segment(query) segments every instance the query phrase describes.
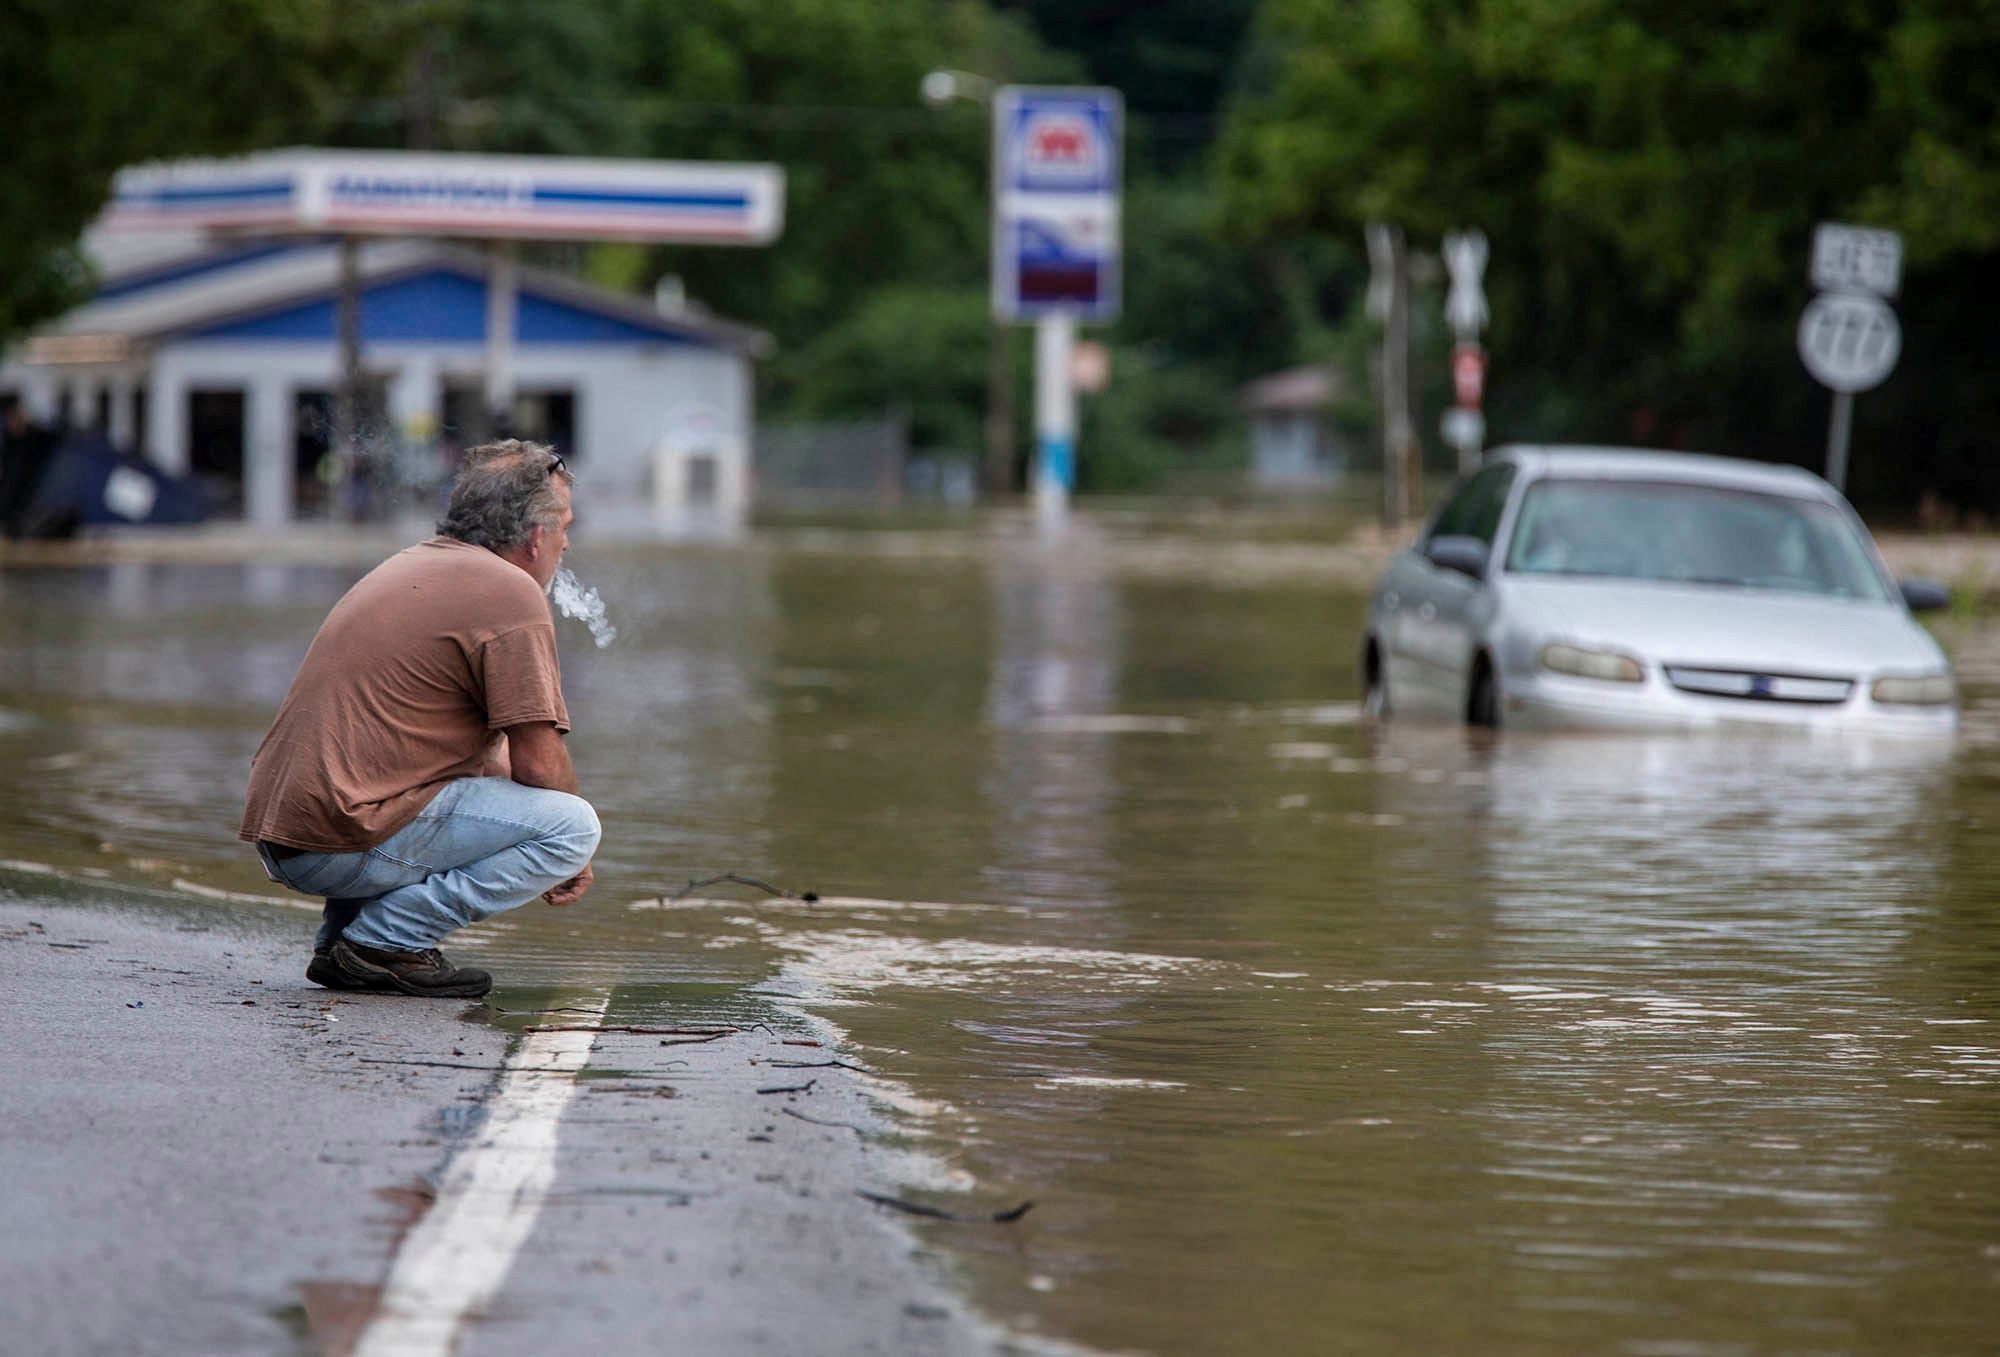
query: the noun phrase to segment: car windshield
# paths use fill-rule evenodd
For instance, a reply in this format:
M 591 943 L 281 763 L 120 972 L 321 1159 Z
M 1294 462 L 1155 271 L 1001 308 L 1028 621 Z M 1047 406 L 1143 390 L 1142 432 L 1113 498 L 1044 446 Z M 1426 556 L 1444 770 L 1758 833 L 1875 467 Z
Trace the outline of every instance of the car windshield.
M 1506 569 L 1528 574 L 1593 576 L 1795 592 L 1869 601 L 1886 601 L 1892 596 L 1856 526 L 1838 506 L 1824 501 L 1710 485 L 1618 479 L 1595 480 L 1548 478 L 1527 488 L 1511 534 Z

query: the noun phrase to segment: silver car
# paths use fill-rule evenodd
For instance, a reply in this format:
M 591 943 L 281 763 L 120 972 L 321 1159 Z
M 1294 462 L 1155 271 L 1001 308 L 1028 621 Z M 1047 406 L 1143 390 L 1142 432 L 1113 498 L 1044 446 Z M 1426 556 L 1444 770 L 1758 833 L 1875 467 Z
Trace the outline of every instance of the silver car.
M 1583 447 L 1512 447 L 1498 450 L 1451 493 L 1418 542 L 1389 565 L 1371 601 L 1361 661 L 1366 704 L 1376 715 L 1434 715 L 1493 727 L 1671 727 L 1741 722 L 1949 735 L 1957 722 L 1955 685 L 1944 652 L 1911 613 L 1946 604 L 1946 590 L 1931 581 L 1894 581 L 1853 509 L 1829 484 L 1803 469 L 1701 455 Z

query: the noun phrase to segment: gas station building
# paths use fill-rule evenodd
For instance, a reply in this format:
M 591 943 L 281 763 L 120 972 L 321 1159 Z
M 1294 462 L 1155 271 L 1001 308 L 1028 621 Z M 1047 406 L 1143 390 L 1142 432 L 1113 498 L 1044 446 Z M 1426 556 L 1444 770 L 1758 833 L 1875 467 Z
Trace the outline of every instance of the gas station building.
M 447 476 L 456 450 L 491 427 L 556 445 L 577 471 L 576 503 L 595 536 L 729 535 L 748 518 L 755 365 L 770 341 L 754 328 L 712 317 L 668 291 L 647 300 L 515 262 L 508 240 L 600 238 L 749 244 L 774 237 L 781 184 L 774 169 L 543 158 L 295 151 L 124 172 L 110 207 L 86 241 L 102 279 L 94 298 L 9 351 L 0 362 L 0 391 L 16 394 L 36 420 L 99 432 L 168 472 L 199 476 L 218 514 L 276 530 L 302 518 L 382 516 L 398 494 L 421 501 L 394 506 L 425 516 L 435 506 L 421 493 Z M 334 456 L 334 405 L 345 373 L 352 373 L 354 424 L 349 456 Z

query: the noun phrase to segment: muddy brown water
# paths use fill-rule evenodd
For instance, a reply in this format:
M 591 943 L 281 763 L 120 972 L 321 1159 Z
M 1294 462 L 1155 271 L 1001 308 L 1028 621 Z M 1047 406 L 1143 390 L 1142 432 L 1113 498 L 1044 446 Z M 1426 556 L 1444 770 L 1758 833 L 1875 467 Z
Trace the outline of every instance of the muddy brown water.
M 1991 1351 L 2000 1325 L 2000 872 L 2000 621 L 1974 616 L 1938 624 L 1962 671 L 1968 718 L 1957 742 L 1476 734 L 1361 721 L 1352 661 L 1365 595 L 1359 578 L 1289 544 L 1086 522 L 1061 552 L 993 527 L 901 533 L 799 532 L 716 548 L 578 546 L 570 564 L 602 594 L 620 639 L 599 651 L 580 625 L 562 623 L 576 760 L 607 825 L 596 894 L 567 912 L 534 906 L 470 933 L 463 947 L 512 985 L 610 985 L 616 1014 L 651 1018 L 781 994 L 835 1023 L 883 1083 L 910 1167 L 907 1193 L 963 1212 L 1037 1203 L 1014 1225 L 920 1227 L 981 1308 L 1013 1327 L 1095 1349 L 1166 1354 L 1963 1353 Z M 0 571 L 0 858 L 163 889 L 272 893 L 232 835 L 248 758 L 318 620 L 359 568 L 129 563 Z M 726 882 L 674 901 L 689 879 L 732 871 L 824 897 L 806 904 Z

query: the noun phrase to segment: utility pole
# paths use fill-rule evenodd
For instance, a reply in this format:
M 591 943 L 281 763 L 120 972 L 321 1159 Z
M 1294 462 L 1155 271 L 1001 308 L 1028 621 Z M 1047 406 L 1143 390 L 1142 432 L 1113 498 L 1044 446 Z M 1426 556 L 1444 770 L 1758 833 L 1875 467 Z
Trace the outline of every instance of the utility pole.
M 1458 448 L 1460 475 L 1470 474 L 1479 464 L 1485 437 L 1485 422 L 1481 408 L 1487 359 L 1478 337 L 1488 318 L 1488 308 L 1480 282 L 1488 255 L 1488 243 L 1483 232 L 1476 230 L 1446 234 L 1442 253 L 1451 280 L 1444 311 L 1455 340 L 1452 355 L 1452 374 L 1455 402 L 1442 421 L 1444 439 Z
M 1015 425 L 1015 388 L 1012 326 L 996 320 L 990 320 L 987 378 L 987 401 L 983 425 L 984 449 L 983 488 L 990 502 L 1010 495 L 1014 489 Z
M 1378 366 L 1383 430 L 1383 520 L 1386 527 L 1399 528 L 1412 512 L 1416 478 L 1419 473 L 1418 449 L 1409 398 L 1410 296 L 1407 248 L 1401 227 L 1374 221 L 1365 228 L 1372 273 L 1368 308 L 1383 326 Z
M 358 465 L 359 426 L 362 391 L 358 243 L 352 234 L 341 234 L 338 243 L 338 289 L 336 311 L 338 370 L 334 406 L 332 446 L 336 472 L 328 492 L 335 498 L 328 516 L 334 521 L 355 521 L 359 515 L 352 488 Z
M 1014 492 L 1015 423 L 1015 386 L 1012 324 L 995 315 L 989 321 L 986 405 L 983 422 L 982 488 L 989 501 L 1001 499 Z M 986 109 L 989 120 L 989 146 L 994 138 L 990 124 L 997 85 L 991 78 L 960 70 L 939 69 L 928 72 L 921 85 L 922 96 L 929 106 L 939 110 L 956 98 L 976 102 Z

